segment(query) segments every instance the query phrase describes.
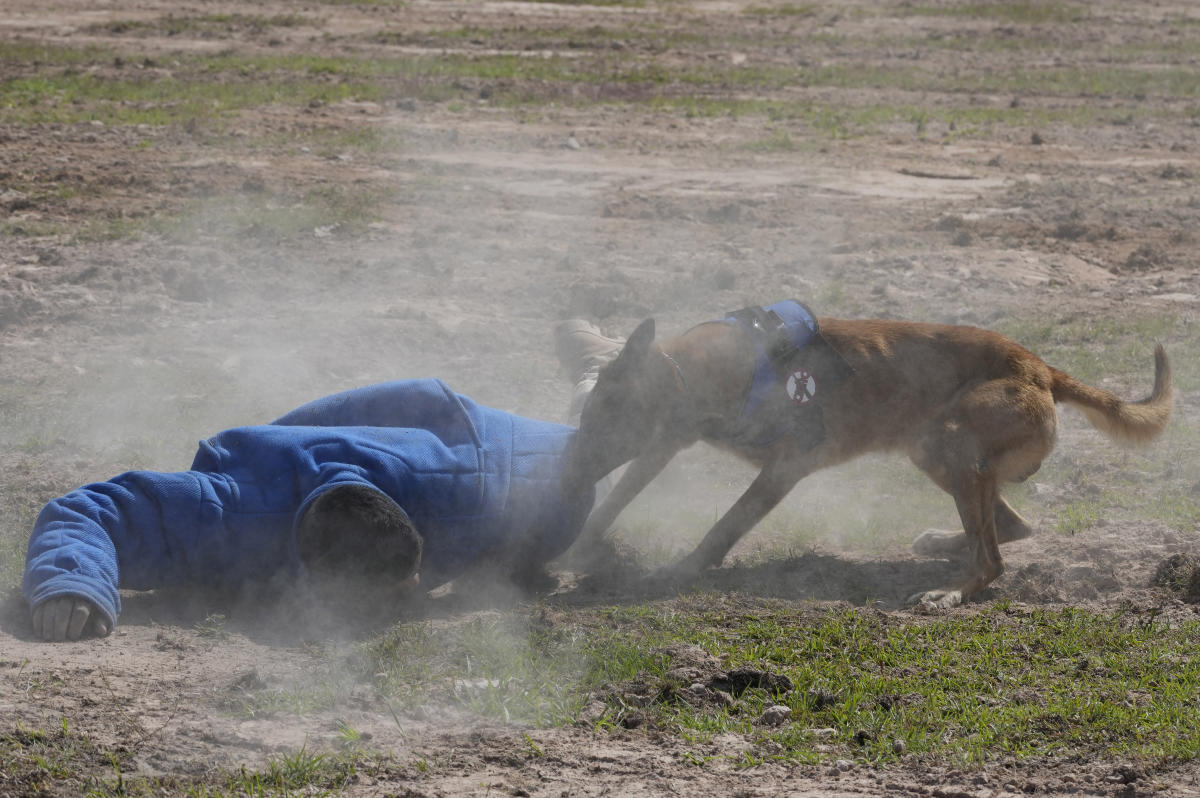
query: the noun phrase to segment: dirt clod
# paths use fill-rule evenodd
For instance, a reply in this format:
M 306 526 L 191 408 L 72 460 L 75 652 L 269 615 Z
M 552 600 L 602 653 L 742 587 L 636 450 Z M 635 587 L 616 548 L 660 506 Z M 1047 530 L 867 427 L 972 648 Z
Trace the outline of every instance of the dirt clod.
M 762 688 L 771 693 L 789 693 L 793 688 L 792 681 L 784 674 L 775 674 L 752 668 L 738 668 L 723 674 L 719 674 L 710 679 L 709 686 L 713 689 L 726 691 L 737 697 L 750 688 Z
M 1161 562 L 1155 571 L 1151 584 L 1176 594 L 1189 603 L 1200 603 L 1200 556 L 1188 553 L 1179 553 L 1171 556 Z
M 787 722 L 793 712 L 789 707 L 782 705 L 771 705 L 765 708 L 759 720 L 762 725 L 771 726 L 779 726 Z

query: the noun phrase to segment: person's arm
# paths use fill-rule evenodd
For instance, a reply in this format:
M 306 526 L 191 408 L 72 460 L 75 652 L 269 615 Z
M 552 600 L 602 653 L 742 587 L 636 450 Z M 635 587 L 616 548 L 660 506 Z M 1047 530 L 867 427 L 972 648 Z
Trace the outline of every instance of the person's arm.
M 93 631 L 100 631 L 96 624 L 103 623 L 105 632 L 112 629 L 120 610 L 117 555 L 113 539 L 115 531 L 123 524 L 121 508 L 134 500 L 125 489 L 116 480 L 82 487 L 48 503 L 39 514 L 30 538 L 22 587 L 32 611 L 36 634 L 50 640 L 79 639 L 90 622 Z
M 137 471 L 124 473 L 108 481 L 87 485 L 49 502 L 37 517 L 28 545 L 22 590 L 30 606 L 36 634 L 50 640 L 76 639 L 87 634 L 104 635 L 113 630 L 121 607 L 118 585 L 141 590 L 184 582 L 209 565 L 201 554 L 202 536 L 197 532 L 210 508 L 219 508 L 220 498 L 213 492 L 215 484 L 196 472 L 168 473 Z

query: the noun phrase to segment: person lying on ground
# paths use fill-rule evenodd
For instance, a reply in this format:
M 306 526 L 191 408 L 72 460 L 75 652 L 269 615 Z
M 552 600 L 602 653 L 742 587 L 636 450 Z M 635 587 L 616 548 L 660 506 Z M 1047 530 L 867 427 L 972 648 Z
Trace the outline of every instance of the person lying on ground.
M 362 581 L 435 587 L 485 562 L 510 574 L 518 584 L 544 574 L 544 565 L 570 546 L 592 508 L 596 478 L 573 449 L 574 427 L 526 418 L 477 404 L 437 379 L 395 381 L 347 391 L 310 402 L 267 425 L 232 428 L 201 442 L 188 472 L 131 471 L 78 489 L 49 502 L 37 517 L 29 542 L 22 586 L 37 636 L 56 641 L 110 634 L 121 611 L 120 589 L 144 590 L 183 585 L 233 590 L 248 584 L 269 585 L 307 581 L 329 596 Z M 619 344 L 576 326 L 561 332 L 559 354 L 575 367 L 577 382 L 590 388 L 599 365 L 614 357 Z

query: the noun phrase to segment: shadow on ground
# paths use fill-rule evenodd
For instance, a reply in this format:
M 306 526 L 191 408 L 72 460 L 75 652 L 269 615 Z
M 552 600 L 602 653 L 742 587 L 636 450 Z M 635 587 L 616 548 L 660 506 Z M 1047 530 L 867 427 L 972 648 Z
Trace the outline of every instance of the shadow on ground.
M 669 598 L 684 592 L 736 593 L 763 598 L 847 602 L 857 605 L 869 604 L 885 609 L 898 609 L 907 606 L 909 596 L 931 589 L 953 585 L 961 576 L 963 565 L 943 560 L 852 560 L 826 554 L 806 553 L 755 564 L 737 564 L 708 571 L 685 585 L 661 579 L 654 574 L 624 572 L 624 577 L 583 577 L 577 584 L 549 597 L 555 602 L 576 606 L 610 603 L 639 602 Z M 987 599 L 989 591 L 984 591 L 975 598 Z
M 944 560 L 883 560 L 855 561 L 825 554 L 810 553 L 748 565 L 736 564 L 707 572 L 687 583 L 663 580 L 635 565 L 623 564 L 598 577 L 560 572 L 558 589 L 535 596 L 499 579 L 472 579 L 422 598 L 402 600 L 379 593 L 364 595 L 337 608 L 321 605 L 303 591 L 242 591 L 234 594 L 198 589 L 178 589 L 124 594 L 120 625 L 193 628 L 212 635 L 237 633 L 264 644 L 290 645 L 298 640 L 328 637 L 351 639 L 375 634 L 398 622 L 448 618 L 458 614 L 494 609 L 508 609 L 540 599 L 569 608 L 665 600 L 689 592 L 735 593 L 764 598 L 842 602 L 896 610 L 906 606 L 909 595 L 952 584 L 961 574 L 961 565 Z M 27 608 L 18 590 L 6 596 L 0 609 L 0 629 L 18 639 L 33 639 Z M 985 591 L 976 598 L 987 599 L 991 591 Z

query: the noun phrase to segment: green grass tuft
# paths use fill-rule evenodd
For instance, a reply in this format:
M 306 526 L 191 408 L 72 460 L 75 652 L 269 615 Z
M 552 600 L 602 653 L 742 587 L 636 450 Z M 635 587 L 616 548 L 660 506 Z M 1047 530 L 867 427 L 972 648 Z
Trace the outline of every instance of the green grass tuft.
M 1009 23 L 1032 24 L 1067 24 L 1085 21 L 1091 16 L 1086 6 L 1068 3 L 1057 0 L 1010 0 L 1006 2 L 971 2 L 936 5 L 904 5 L 899 12 L 904 15 L 923 16 L 945 16 L 958 18 L 995 20 Z

